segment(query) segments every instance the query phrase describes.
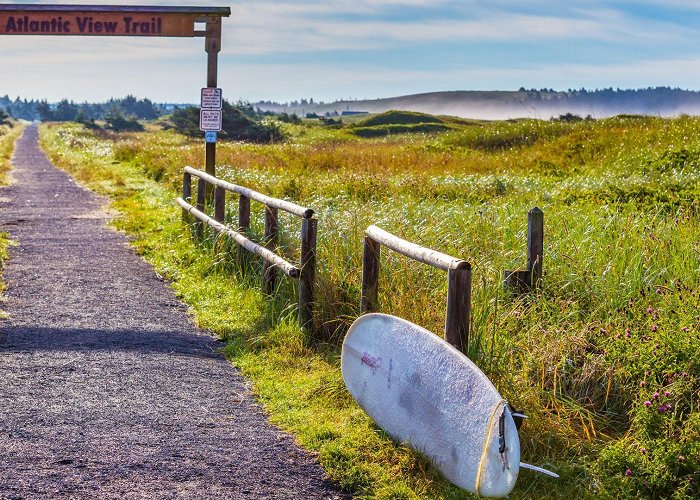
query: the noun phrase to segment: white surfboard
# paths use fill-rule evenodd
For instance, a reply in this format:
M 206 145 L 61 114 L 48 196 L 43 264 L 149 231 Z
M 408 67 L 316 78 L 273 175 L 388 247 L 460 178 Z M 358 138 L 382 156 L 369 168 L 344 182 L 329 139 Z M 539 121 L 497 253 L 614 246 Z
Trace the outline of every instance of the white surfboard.
M 516 426 L 507 403 L 489 380 L 472 361 L 436 335 L 408 321 L 389 315 L 373 313 L 362 316 L 353 323 L 344 340 L 341 359 L 342 373 L 347 389 L 369 416 L 393 438 L 425 454 L 446 478 L 458 486 L 479 495 L 490 497 L 505 497 L 514 487 L 520 467 L 520 445 Z

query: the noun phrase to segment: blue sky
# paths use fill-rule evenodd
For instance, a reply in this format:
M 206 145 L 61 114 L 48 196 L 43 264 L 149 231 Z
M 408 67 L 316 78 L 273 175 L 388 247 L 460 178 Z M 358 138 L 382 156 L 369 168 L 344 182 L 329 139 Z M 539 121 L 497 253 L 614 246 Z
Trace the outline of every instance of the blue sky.
M 233 3 L 194 0 L 149 2 L 106 0 L 107 4 L 231 6 L 232 17 L 225 19 L 219 81 L 227 99 L 288 101 L 303 98 L 329 101 L 344 98 L 375 98 L 444 90 L 517 90 L 520 86 L 553 89 L 666 86 L 700 89 L 700 0 L 613 0 L 528 0 L 452 1 L 442 0 L 240 0 Z M 195 102 L 205 81 L 205 56 L 202 39 L 163 39 L 0 36 L 0 95 L 92 101 L 131 94 L 160 101 Z M 80 0 L 62 3 L 93 3 Z

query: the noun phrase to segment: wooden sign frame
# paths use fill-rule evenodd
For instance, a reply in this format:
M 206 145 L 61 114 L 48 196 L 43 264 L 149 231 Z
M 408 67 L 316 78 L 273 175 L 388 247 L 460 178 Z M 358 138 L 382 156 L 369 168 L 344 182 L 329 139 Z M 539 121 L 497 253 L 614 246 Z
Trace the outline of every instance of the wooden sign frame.
M 0 35 L 19 36 L 112 36 L 161 37 L 204 37 L 207 56 L 207 87 L 217 87 L 218 54 L 221 49 L 221 18 L 232 15 L 229 7 L 177 7 L 153 6 L 84 5 L 33 4 L 0 4 Z M 206 143 L 206 172 L 215 176 L 216 143 Z M 204 25 L 205 30 L 197 29 L 197 24 Z

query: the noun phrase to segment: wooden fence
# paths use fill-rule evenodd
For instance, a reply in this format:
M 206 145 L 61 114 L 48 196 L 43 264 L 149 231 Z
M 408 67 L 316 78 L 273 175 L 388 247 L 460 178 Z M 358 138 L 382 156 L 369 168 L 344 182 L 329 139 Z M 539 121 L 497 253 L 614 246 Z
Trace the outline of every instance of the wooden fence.
M 471 265 L 467 262 L 404 240 L 385 231 L 373 225 L 366 230 L 365 235 L 363 258 L 361 311 L 366 312 L 374 311 L 377 305 L 379 274 L 379 262 L 381 245 L 410 258 L 448 272 L 448 285 L 447 308 L 445 327 L 445 340 L 462 352 L 466 354 L 468 342 L 471 307 Z
M 544 215 L 542 209 L 535 207 L 528 212 L 527 233 L 527 268 L 524 270 L 508 270 L 504 271 L 504 285 L 516 293 L 525 293 L 540 286 L 542 278 L 542 271 L 544 223 Z
M 231 238 L 242 248 L 263 258 L 263 289 L 266 294 L 272 294 L 275 288 L 278 269 L 291 278 L 299 280 L 298 314 L 301 327 L 308 330 L 312 328 L 316 253 L 317 219 L 313 218 L 314 210 L 287 201 L 269 197 L 247 188 L 226 182 L 192 167 L 185 167 L 183 175 L 183 184 L 182 197 L 176 200 L 183 210 L 183 219 L 187 220 L 189 214 L 196 218 L 196 234 L 202 236 L 204 224 Z M 278 209 L 302 218 L 300 262 L 297 266 L 287 261 L 275 252 L 278 245 Z M 265 205 L 264 241 L 262 245 L 252 241 L 244 235 L 250 227 L 250 203 L 251 199 Z M 238 193 L 238 225 L 237 231 L 225 225 L 225 191 Z M 214 217 L 204 214 L 207 185 L 214 186 Z M 193 176 L 198 178 L 195 206 L 191 205 Z M 239 259 L 244 260 L 244 254 L 239 251 Z

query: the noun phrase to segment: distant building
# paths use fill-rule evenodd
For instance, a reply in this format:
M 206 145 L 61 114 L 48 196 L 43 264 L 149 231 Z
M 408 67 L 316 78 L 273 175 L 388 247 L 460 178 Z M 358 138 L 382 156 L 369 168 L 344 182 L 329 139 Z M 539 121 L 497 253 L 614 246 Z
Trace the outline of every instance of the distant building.
M 366 111 L 355 111 L 345 110 L 347 111 L 342 111 L 341 116 L 363 115 L 366 115 L 370 113 Z

